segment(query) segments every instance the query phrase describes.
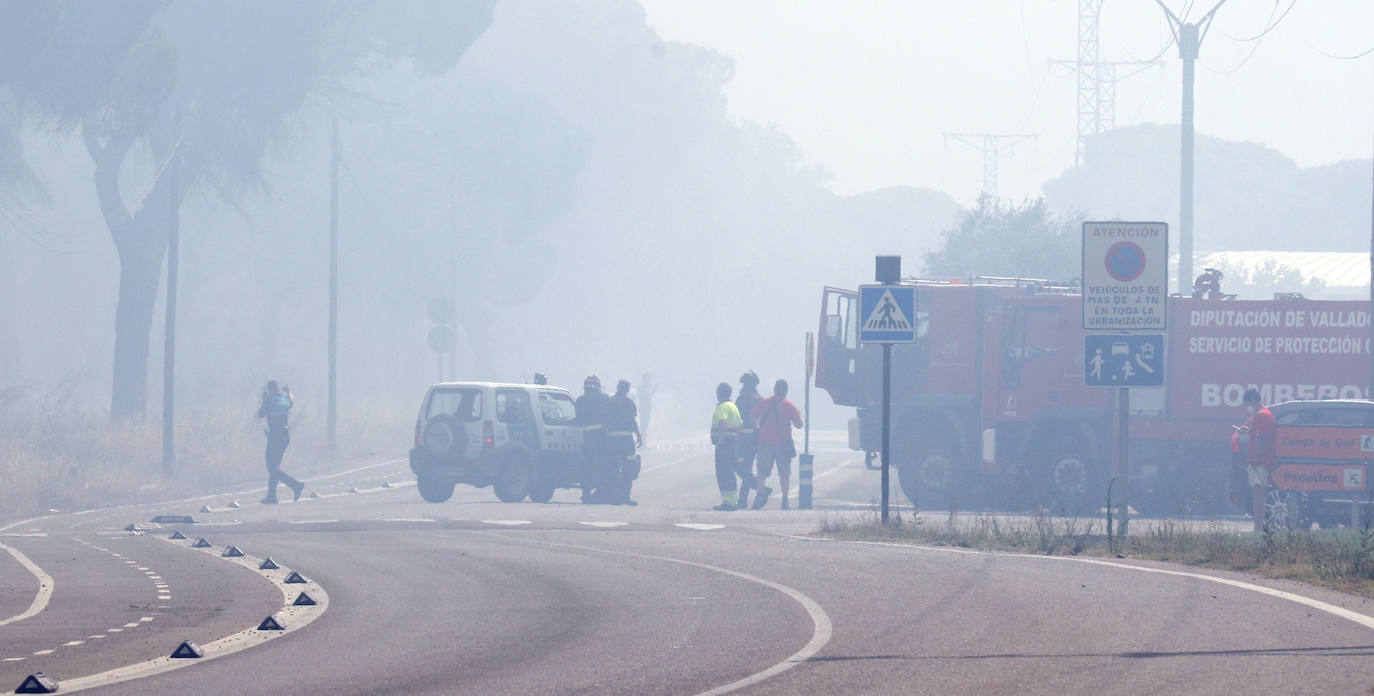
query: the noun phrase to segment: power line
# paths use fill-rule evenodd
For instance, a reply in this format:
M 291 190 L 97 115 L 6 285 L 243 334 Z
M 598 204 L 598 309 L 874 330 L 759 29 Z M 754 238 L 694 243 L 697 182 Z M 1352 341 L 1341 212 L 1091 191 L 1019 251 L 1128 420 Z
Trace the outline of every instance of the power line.
M 1273 16 L 1277 13 L 1279 1 L 1276 0 L 1274 7 L 1264 29 L 1258 34 L 1254 36 L 1245 38 L 1239 38 L 1233 37 L 1219 30 L 1219 34 L 1230 40 L 1242 43 L 1260 41 L 1284 19 L 1296 4 L 1296 0 L 1292 0 L 1281 16 L 1275 21 Z
M 1215 74 L 1228 75 L 1240 70 L 1256 53 L 1266 36 L 1278 26 L 1293 8 L 1296 4 L 1296 0 L 1292 0 L 1281 16 L 1275 21 L 1274 17 L 1278 9 L 1278 0 L 1276 0 L 1274 7 L 1264 29 L 1254 37 L 1243 39 L 1231 39 L 1240 42 L 1254 42 L 1249 52 L 1241 62 L 1231 69 L 1220 71 L 1210 71 Z M 1231 38 L 1223 33 L 1222 35 Z

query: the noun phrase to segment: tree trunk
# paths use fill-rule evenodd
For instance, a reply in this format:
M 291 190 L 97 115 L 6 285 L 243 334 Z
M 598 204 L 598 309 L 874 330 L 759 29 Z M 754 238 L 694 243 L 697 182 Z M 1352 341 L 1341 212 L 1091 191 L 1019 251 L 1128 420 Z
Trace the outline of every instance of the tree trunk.
M 146 412 L 146 395 L 149 351 L 153 316 L 160 286 L 162 265 L 166 250 L 166 235 L 151 229 L 135 230 L 136 238 L 119 247 L 120 279 L 116 313 L 111 412 L 111 419 L 117 420 L 140 416 Z M 136 227 L 149 227 L 150 218 L 142 215 L 131 223 Z M 162 219 L 152 218 L 159 227 Z
M 119 191 L 119 173 L 134 141 L 132 137 L 113 137 L 102 143 L 95 134 L 83 133 L 87 148 L 96 167 L 93 178 L 102 213 L 119 257 L 120 277 L 115 323 L 115 341 L 112 377 L 111 419 L 115 421 L 141 416 L 146 412 L 147 373 L 151 326 L 161 278 L 161 269 L 168 243 L 168 225 L 173 204 L 168 177 L 161 171 L 135 214 L 131 214 Z M 184 188 L 178 192 L 174 207 L 179 207 Z

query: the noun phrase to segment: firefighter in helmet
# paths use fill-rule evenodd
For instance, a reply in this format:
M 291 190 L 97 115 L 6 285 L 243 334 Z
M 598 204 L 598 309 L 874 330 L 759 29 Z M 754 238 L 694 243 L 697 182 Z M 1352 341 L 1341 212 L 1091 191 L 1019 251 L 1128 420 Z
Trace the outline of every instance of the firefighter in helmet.
M 576 420 L 582 431 L 583 468 L 580 477 L 583 503 L 609 502 L 606 486 L 609 482 L 602 480 L 602 473 L 605 469 L 606 453 L 605 430 L 609 397 L 601 391 L 601 382 L 597 376 L 591 375 L 584 380 L 584 393 L 575 400 Z
M 638 409 L 629 397 L 630 381 L 622 379 L 617 383 L 615 395 L 609 398 L 606 408 L 606 440 L 607 454 L 604 475 L 602 479 L 607 490 L 610 502 L 614 504 L 637 505 L 630 497 L 630 489 L 639 472 L 639 458 L 635 451 L 643 441 L 636 421 Z
M 760 379 L 754 371 L 750 370 L 742 374 L 739 380 L 741 385 L 739 393 L 734 402 L 742 418 L 742 425 L 736 447 L 736 474 L 739 479 L 739 496 L 737 505 L 739 509 L 748 509 L 748 493 L 757 486 L 754 471 L 757 446 L 756 420 L 750 415 L 756 405 L 763 400 L 756 389 Z

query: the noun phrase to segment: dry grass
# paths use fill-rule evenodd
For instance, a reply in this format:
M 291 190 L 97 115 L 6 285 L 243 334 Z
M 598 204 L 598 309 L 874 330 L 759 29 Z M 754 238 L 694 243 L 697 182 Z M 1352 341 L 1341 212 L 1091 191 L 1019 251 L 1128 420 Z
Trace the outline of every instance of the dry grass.
M 1044 513 L 1017 516 L 984 514 L 958 516 L 951 514 L 941 522 L 929 517 L 896 517 L 884 526 L 874 511 L 856 519 L 822 516 L 821 532 L 832 537 L 869 540 L 876 539 L 989 550 L 1058 555 L 1117 556 L 1163 561 L 1216 569 L 1248 572 L 1267 577 L 1297 580 L 1374 598 L 1374 528 L 1301 531 L 1278 531 L 1265 534 L 1237 533 L 1214 523 L 1168 520 L 1136 521 L 1133 533 L 1123 540 L 1108 537 L 1104 520 L 1054 517 Z
M 0 520 L 30 516 L 52 510 L 69 511 L 101 506 L 168 500 L 232 486 L 264 483 L 264 430 L 250 408 L 189 410 L 178 413 L 175 431 L 175 467 L 171 478 L 163 476 L 161 417 L 156 415 L 130 422 L 111 424 L 106 413 L 76 408 L 69 403 L 48 400 L 0 402 Z M 404 456 L 413 423 L 408 415 L 340 413 L 337 446 L 332 454 L 324 446 L 322 409 L 313 413 L 302 410 L 292 421 L 292 442 L 282 467 L 295 475 L 321 469 L 319 461 L 356 459 L 377 455 Z

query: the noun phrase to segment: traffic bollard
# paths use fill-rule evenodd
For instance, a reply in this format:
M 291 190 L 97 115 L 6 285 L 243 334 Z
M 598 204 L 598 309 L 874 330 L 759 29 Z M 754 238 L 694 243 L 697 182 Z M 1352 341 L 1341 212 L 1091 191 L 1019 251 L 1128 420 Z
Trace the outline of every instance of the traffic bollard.
M 807 453 L 799 455 L 799 474 L 798 505 L 799 509 L 812 509 L 812 483 L 814 455 Z

